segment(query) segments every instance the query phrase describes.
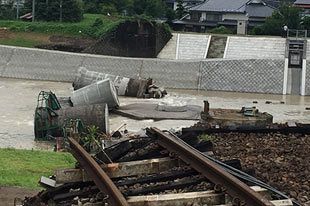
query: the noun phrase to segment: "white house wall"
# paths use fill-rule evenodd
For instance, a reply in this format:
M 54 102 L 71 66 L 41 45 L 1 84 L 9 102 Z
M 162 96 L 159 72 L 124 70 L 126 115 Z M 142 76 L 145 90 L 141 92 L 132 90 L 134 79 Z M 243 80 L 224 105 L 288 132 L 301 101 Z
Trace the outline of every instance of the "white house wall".
M 244 21 L 248 20 L 248 17 L 244 14 L 240 14 L 226 13 L 228 14 L 223 14 L 222 17 L 223 22 L 225 20 L 246 20 Z

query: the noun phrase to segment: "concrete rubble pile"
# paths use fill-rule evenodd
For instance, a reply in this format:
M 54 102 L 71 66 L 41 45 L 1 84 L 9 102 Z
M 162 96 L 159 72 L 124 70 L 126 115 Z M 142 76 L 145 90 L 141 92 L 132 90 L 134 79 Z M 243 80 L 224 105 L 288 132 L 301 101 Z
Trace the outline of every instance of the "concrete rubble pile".
M 63 97 L 58 100 L 55 94 L 51 92 L 45 92 L 43 91 L 39 94 L 37 107 L 35 111 L 35 122 L 34 124 L 35 136 L 37 140 L 45 140 L 52 139 L 63 136 L 62 127 L 71 119 L 79 118 L 87 126 L 93 125 L 99 128 L 100 131 L 106 134 L 109 134 L 109 111 L 118 109 L 120 106 L 118 96 L 125 96 L 141 98 L 162 98 L 167 94 L 166 90 L 160 88 L 153 84 L 151 79 L 135 79 L 89 71 L 84 68 L 80 68 L 77 72 L 75 80 L 73 84 L 74 90 L 71 97 Z

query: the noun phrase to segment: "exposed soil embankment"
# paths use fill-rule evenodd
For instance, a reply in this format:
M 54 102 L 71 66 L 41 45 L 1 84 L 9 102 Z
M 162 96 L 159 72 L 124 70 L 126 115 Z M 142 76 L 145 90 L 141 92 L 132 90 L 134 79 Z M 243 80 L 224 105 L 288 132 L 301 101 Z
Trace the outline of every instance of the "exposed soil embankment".
M 68 37 L 56 35 L 53 35 L 49 37 L 49 39 L 50 43 L 46 44 L 38 45 L 35 47 L 43 49 L 55 50 L 71 52 L 75 52 L 79 53 L 82 52 L 88 47 L 96 42 L 96 40 L 91 38 L 72 37 Z
M 254 169 L 258 178 L 266 182 L 272 186 L 284 192 L 291 197 L 296 199 L 305 205 L 310 205 L 310 135 L 290 134 L 286 135 L 280 134 L 249 134 L 231 133 L 229 134 L 216 134 L 211 136 L 214 138 L 215 154 L 218 158 L 225 160 L 236 158 L 240 159 L 244 169 Z
M 83 52 L 87 53 L 107 55 L 118 56 L 133 57 L 137 57 L 156 58 L 157 55 L 166 44 L 172 36 L 169 30 L 165 25 L 154 22 L 150 22 L 145 20 L 140 20 L 130 21 L 128 20 L 122 23 L 121 23 L 112 31 L 105 35 L 101 38 L 95 43 L 83 51 Z

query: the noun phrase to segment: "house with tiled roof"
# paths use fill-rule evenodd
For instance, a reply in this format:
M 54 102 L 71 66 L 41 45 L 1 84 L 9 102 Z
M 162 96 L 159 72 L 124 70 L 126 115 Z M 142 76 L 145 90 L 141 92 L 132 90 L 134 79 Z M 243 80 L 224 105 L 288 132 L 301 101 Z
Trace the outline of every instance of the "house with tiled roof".
M 295 6 L 305 9 L 310 9 L 310 0 L 296 0 L 294 3 Z
M 173 22 L 176 24 L 183 25 L 185 29 L 191 27 L 193 31 L 206 31 L 210 28 L 221 26 L 224 26 L 236 29 L 238 34 L 245 34 L 248 27 L 253 27 L 260 24 L 264 23 L 266 18 L 272 15 L 275 9 L 275 8 L 267 4 L 262 0 L 206 0 L 204 2 L 189 9 L 189 13 L 188 17 L 178 21 Z
M 185 9 L 188 9 L 196 5 L 203 3 L 206 0 L 183 0 L 183 7 L 184 5 Z M 177 0 L 166 0 L 166 5 L 167 3 L 168 7 L 174 10 L 178 9 L 177 8 Z
M 301 8 L 303 10 L 302 12 L 302 16 L 310 16 L 310 0 L 297 0 L 294 2 L 294 6 Z

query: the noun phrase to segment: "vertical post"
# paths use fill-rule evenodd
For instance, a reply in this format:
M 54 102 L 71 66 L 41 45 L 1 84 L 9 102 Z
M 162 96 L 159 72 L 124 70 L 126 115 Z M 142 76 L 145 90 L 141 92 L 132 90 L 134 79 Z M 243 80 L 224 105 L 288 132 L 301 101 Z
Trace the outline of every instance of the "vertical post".
M 16 3 L 16 10 L 17 8 L 16 13 L 16 18 L 18 21 L 19 17 L 19 12 L 20 6 L 19 8 L 20 4 L 20 0 L 17 0 Z
M 60 1 L 60 17 L 59 21 L 62 22 L 62 14 L 63 16 L 62 5 L 63 1 L 61 0 Z
M 209 113 L 210 107 L 209 102 L 205 100 L 204 103 L 204 113 L 208 114 Z
M 179 59 L 179 47 L 180 37 L 180 33 L 177 33 L 177 38 L 176 51 L 176 59 L 175 57 L 176 60 Z
M 35 0 L 32 0 L 32 22 L 36 21 L 35 20 Z
M 306 61 L 307 63 L 306 59 L 303 59 L 302 66 L 301 82 L 300 95 L 304 96 L 305 94 L 306 78 L 306 68 L 307 70 L 306 65 Z
M 288 76 L 288 58 L 285 58 L 284 70 L 283 85 L 283 95 L 286 95 L 287 94 L 287 90 Z

